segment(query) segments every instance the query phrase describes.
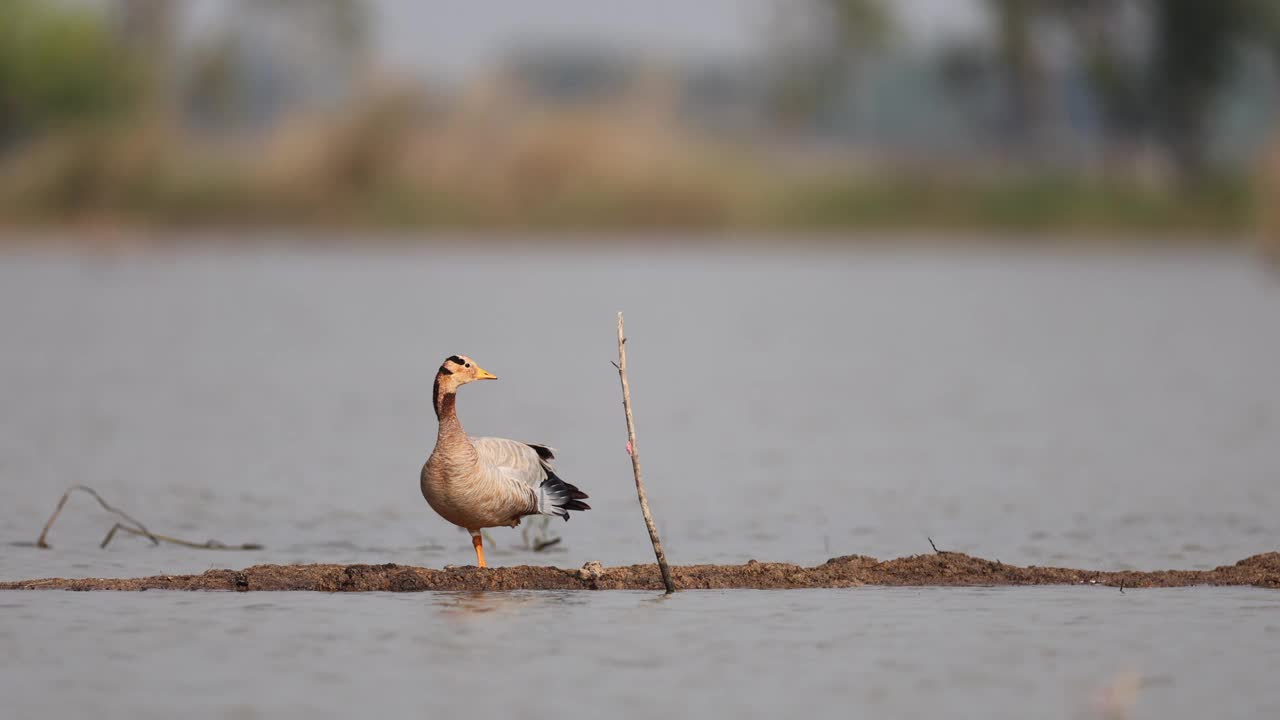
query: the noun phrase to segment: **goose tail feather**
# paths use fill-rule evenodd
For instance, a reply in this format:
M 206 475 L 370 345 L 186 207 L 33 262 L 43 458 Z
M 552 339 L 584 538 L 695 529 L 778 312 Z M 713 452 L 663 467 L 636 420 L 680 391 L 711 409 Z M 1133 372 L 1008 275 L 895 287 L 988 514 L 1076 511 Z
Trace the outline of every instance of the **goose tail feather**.
M 591 506 L 581 501 L 590 497 L 574 485 L 564 481 L 548 468 L 546 478 L 542 482 L 539 488 L 538 499 L 538 510 L 540 514 L 562 517 L 566 522 L 569 518 L 569 511 L 580 511 L 589 510 Z

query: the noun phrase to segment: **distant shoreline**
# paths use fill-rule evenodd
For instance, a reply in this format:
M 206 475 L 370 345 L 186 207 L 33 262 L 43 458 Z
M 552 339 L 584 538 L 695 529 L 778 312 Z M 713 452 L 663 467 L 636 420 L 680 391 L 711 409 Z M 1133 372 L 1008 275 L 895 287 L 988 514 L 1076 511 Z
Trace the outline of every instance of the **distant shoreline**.
M 1140 232 L 1070 232 L 991 230 L 866 229 L 782 230 L 760 229 L 653 229 L 581 228 L 512 230 L 468 227 L 404 230 L 352 227 L 233 228 L 227 227 L 171 228 L 91 223 L 56 225 L 0 225 L 0 254 L 15 251 L 94 251 L 127 253 L 137 251 L 269 249 L 298 250 L 371 250 L 424 249 L 469 252 L 525 250 L 572 251 L 647 250 L 660 251 L 690 249 L 761 251 L 885 251 L 904 250 L 980 252 L 984 250 L 1090 252 L 1248 250 L 1260 248 L 1258 233 L 1232 231 Z

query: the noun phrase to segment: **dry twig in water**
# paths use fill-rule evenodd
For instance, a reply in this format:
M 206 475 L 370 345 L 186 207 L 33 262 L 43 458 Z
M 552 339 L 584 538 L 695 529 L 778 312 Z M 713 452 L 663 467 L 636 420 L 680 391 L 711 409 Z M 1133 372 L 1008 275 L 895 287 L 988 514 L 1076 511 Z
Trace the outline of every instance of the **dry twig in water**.
M 65 505 L 71 493 L 78 490 L 91 495 L 103 509 L 122 518 L 127 522 L 132 524 L 135 533 L 148 537 L 154 545 L 159 545 L 160 540 L 139 522 L 126 513 L 111 506 L 94 489 L 81 485 L 74 485 L 64 492 L 50 517 L 45 524 L 39 537 L 36 542 L 37 547 L 45 549 L 50 547 L 47 542 L 47 535 L 49 531 Z M 102 546 L 105 546 L 105 539 Z
M 550 534 L 549 516 L 543 515 L 523 524 L 521 533 L 525 547 L 535 552 L 541 552 L 560 543 L 562 538 Z
M 47 542 L 47 536 L 54 522 L 58 518 L 70 495 L 77 490 L 91 495 L 103 509 L 124 520 L 115 524 L 109 531 L 100 544 L 100 548 L 105 548 L 119 531 L 148 538 L 154 545 L 159 545 L 161 541 L 197 549 L 240 550 L 255 550 L 262 549 L 262 544 L 248 543 L 232 546 L 211 539 L 203 543 L 199 543 L 153 533 L 140 522 L 125 512 L 110 505 L 94 489 L 81 485 L 76 485 L 69 488 L 61 497 L 50 517 L 45 524 L 39 537 L 36 542 L 37 547 L 46 549 L 51 547 Z
M 541 552 L 549 548 L 559 544 L 563 539 L 559 537 L 555 537 L 547 540 L 541 540 L 533 544 L 532 549 L 536 552 Z
M 619 373 L 628 432 L 628 452 L 631 458 L 636 488 L 642 512 L 667 594 L 674 593 L 676 589 L 672 577 L 658 534 L 656 526 L 652 518 L 643 484 L 630 399 L 629 385 L 626 373 L 625 339 L 623 324 L 623 313 L 619 311 L 617 326 L 619 361 L 614 364 Z
M 154 534 L 149 536 L 158 540 L 182 546 L 197 549 L 224 550 L 259 550 L 264 548 L 261 544 L 253 543 L 244 543 L 239 545 L 231 546 L 214 539 L 199 543 L 163 535 Z M 100 544 L 100 548 L 105 548 L 113 538 L 117 531 L 122 531 L 136 535 L 144 535 L 137 530 L 117 522 L 111 529 Z

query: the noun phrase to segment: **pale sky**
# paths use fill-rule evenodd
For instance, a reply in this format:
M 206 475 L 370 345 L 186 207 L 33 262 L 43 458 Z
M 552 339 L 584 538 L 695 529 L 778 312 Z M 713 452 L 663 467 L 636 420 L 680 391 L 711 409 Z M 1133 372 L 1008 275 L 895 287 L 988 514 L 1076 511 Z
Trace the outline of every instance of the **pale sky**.
M 432 75 L 444 79 L 458 79 L 494 63 L 507 49 L 524 43 L 570 41 L 578 43 L 621 47 L 642 54 L 702 59 L 749 57 L 767 42 L 774 10 L 796 0 L 649 0 L 640 3 L 615 0 L 372 0 L 379 62 L 384 67 L 398 71 Z M 890 0 L 910 38 L 927 41 L 950 33 L 968 33 L 981 26 L 980 0 Z M 188 0 L 190 27 L 197 32 L 218 21 L 219 15 L 235 5 L 229 0 Z
M 772 10 L 788 0 L 649 0 L 640 3 L 600 0 L 478 0 L 474 2 L 433 0 L 374 0 L 382 60 L 393 67 L 425 71 L 448 77 L 462 76 L 495 60 L 504 49 L 523 42 L 569 40 L 600 45 L 614 45 L 648 54 L 703 58 L 750 56 L 767 40 Z M 911 38 L 931 38 L 953 32 L 969 33 L 982 24 L 976 0 L 893 0 L 892 4 Z

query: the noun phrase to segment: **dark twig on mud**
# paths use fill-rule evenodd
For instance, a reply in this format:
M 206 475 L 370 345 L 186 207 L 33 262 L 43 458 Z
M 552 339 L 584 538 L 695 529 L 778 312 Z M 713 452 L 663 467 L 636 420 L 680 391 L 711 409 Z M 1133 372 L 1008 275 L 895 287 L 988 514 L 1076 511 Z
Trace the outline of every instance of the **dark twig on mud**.
M 50 547 L 47 542 L 47 536 L 53 524 L 58 517 L 72 492 L 78 490 L 91 495 L 102 508 L 125 521 L 116 523 L 108 532 L 100 544 L 101 549 L 107 547 L 118 531 L 123 531 L 133 535 L 146 537 L 155 545 L 159 545 L 161 541 L 197 549 L 232 550 L 262 550 L 262 545 L 252 543 L 230 546 L 213 539 L 200 543 L 152 533 L 140 522 L 123 511 L 111 506 L 94 489 L 81 485 L 76 485 L 69 488 L 61 497 L 54 511 L 44 526 L 40 535 L 36 542 L 37 547 L 46 549 Z
M 952 551 L 943 551 L 938 549 L 930 537 L 926 537 L 928 541 L 935 553 L 941 555 L 946 554 L 950 554 Z
M 133 526 L 131 530 L 136 534 L 145 536 L 152 541 L 153 545 L 159 545 L 159 538 L 146 529 L 144 525 L 124 512 L 111 506 L 94 489 L 81 485 L 74 485 L 64 492 L 51 516 L 45 524 L 39 537 L 36 542 L 37 547 L 45 549 L 50 547 L 47 542 L 47 534 L 62 510 L 72 492 L 78 490 L 91 495 L 103 509 L 117 516 L 122 518 Z M 116 524 L 120 527 L 128 527 L 122 525 Z
M 618 312 L 617 332 L 619 359 L 615 365 L 619 374 L 628 433 L 628 452 L 631 458 L 636 489 L 643 516 L 655 554 L 665 589 L 667 594 L 673 594 L 676 589 L 657 530 L 650 511 L 643 483 L 630 398 L 629 385 L 626 372 L 625 336 L 623 322 L 623 312 Z

